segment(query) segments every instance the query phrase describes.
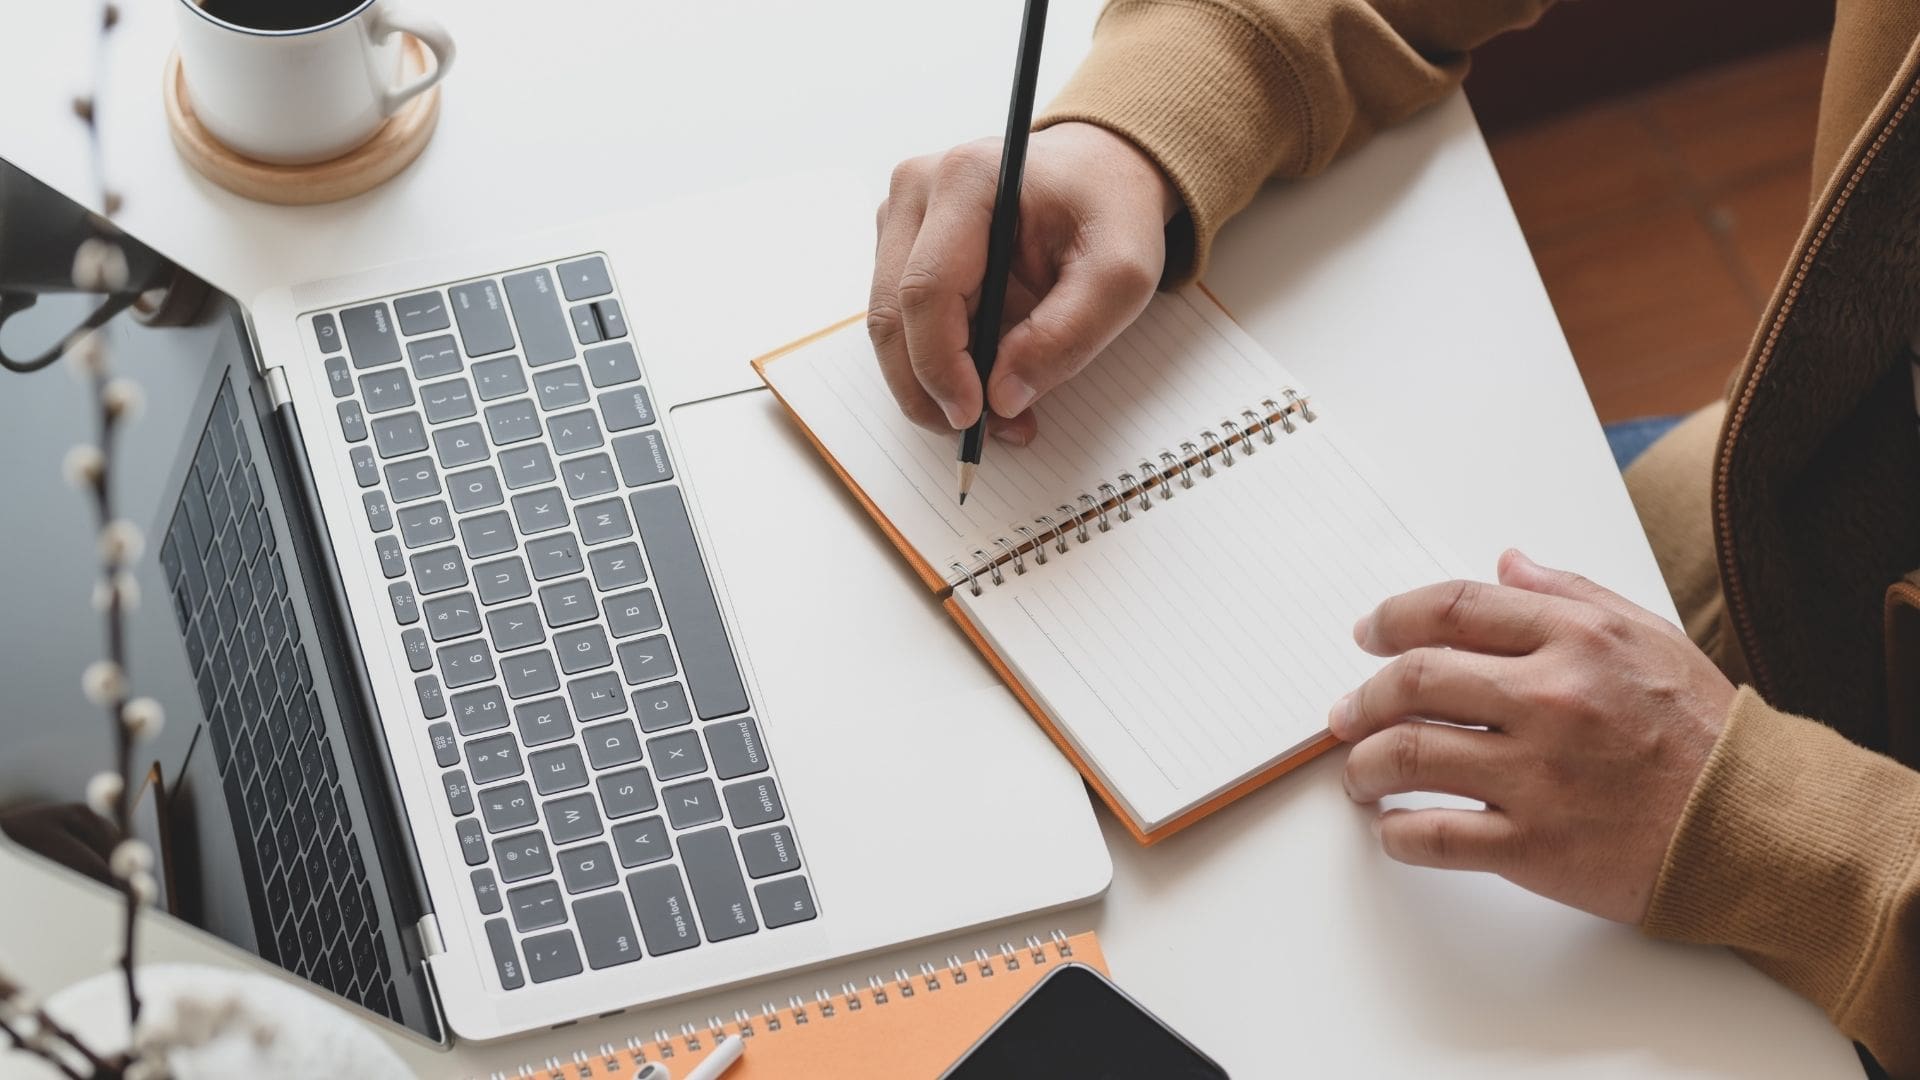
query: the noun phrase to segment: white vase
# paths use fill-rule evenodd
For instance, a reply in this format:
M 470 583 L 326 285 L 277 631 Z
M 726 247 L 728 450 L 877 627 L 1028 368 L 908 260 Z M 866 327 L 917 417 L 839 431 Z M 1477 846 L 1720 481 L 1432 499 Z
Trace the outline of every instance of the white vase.
M 143 965 L 137 975 L 143 1006 L 142 1023 L 172 1027 L 177 1004 L 184 999 L 211 1005 L 234 999 L 242 1003 L 244 1022 L 201 1048 L 174 1051 L 168 1058 L 174 1080 L 250 1080 L 262 1076 L 281 1080 L 409 1080 L 414 1075 L 370 1027 L 317 995 L 275 979 L 242 970 L 190 964 Z M 58 992 L 46 1001 L 47 1012 L 93 1048 L 117 1051 L 127 1044 L 125 991 L 122 973 L 115 968 Z M 265 1024 L 272 1038 L 257 1042 L 251 1028 Z M 6 1060 L 8 1076 L 19 1059 L 17 1055 Z

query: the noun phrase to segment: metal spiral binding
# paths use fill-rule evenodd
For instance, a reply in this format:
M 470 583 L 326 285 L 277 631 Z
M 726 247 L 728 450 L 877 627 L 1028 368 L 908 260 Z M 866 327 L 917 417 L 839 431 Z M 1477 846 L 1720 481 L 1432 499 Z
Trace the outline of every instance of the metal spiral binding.
M 1020 942 L 1002 942 L 996 950 L 977 949 L 969 959 L 953 953 L 938 964 L 921 962 L 914 971 L 899 967 L 888 977 L 871 975 L 863 985 L 847 981 L 836 990 L 820 989 L 809 999 L 791 995 L 783 1006 L 767 1001 L 756 1010 L 736 1009 L 729 1018 L 713 1014 L 702 1023 L 684 1022 L 676 1029 L 658 1028 L 649 1036 L 634 1035 L 619 1044 L 603 1043 L 591 1051 L 584 1049 L 545 1058 L 541 1065 L 522 1064 L 512 1071 L 500 1070 L 488 1075 L 501 1080 L 590 1080 L 621 1075 L 623 1068 L 638 1076 L 653 1062 L 674 1063 L 687 1056 L 700 1054 L 733 1033 L 750 1042 L 871 1008 L 888 1008 L 922 995 L 939 995 L 963 988 L 970 982 L 1033 966 L 1072 961 L 1076 954 L 1064 931 L 1052 930 L 1045 939 L 1030 935 Z
M 1064 503 L 1026 524 L 1010 525 L 1011 535 L 995 538 L 988 549 L 973 550 L 971 566 L 955 560 L 948 565 L 958 576 L 952 583 L 957 587 L 963 584 L 973 596 L 983 595 L 982 576 L 996 586 L 1005 582 L 1003 568 L 1010 564 L 1015 576 L 1026 574 L 1025 556 L 1031 554 L 1037 566 L 1047 564 L 1049 540 L 1058 555 L 1069 554 L 1068 533 L 1082 545 L 1091 541 L 1090 524 L 1100 532 L 1110 531 L 1113 521 L 1130 522 L 1136 510 L 1142 513 L 1194 486 L 1196 470 L 1201 479 L 1214 477 L 1216 458 L 1221 467 L 1234 467 L 1237 453 L 1252 458 L 1259 446 L 1277 443 L 1276 424 L 1283 435 L 1297 432 L 1299 423 L 1311 423 L 1318 418 L 1308 398 L 1290 388 L 1260 402 L 1260 408 L 1239 410 L 1240 421 L 1222 418 L 1216 428 L 1198 432 L 1196 439 L 1180 442 L 1178 454 L 1169 449 L 1139 460 L 1137 471 L 1118 472 L 1113 481 L 1101 481 L 1091 493 L 1080 493 L 1073 504 Z

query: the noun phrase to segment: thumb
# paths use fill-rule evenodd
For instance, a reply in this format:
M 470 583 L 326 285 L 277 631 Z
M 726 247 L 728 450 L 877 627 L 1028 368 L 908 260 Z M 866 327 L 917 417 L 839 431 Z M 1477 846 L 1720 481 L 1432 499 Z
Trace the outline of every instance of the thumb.
M 1502 585 L 1593 604 L 1643 624 L 1670 632 L 1676 629 L 1665 620 L 1577 573 L 1541 566 L 1517 549 L 1509 549 L 1501 556 L 1498 567 L 1498 579 Z
M 1079 372 L 1145 309 L 1158 282 L 1159 272 L 1144 259 L 1118 255 L 1080 257 L 1062 266 L 1057 280 L 1024 320 L 1015 325 L 1002 340 L 996 367 L 989 387 L 988 402 L 993 412 L 1008 418 L 1020 416 L 1040 397 Z

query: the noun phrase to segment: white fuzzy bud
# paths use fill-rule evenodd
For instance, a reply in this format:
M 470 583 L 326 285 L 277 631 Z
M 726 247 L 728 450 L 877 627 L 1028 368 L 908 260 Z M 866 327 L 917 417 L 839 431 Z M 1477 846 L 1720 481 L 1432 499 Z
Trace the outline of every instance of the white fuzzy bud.
M 84 240 L 76 251 L 72 271 L 73 281 L 79 289 L 95 292 L 118 292 L 126 287 L 130 275 L 124 251 L 116 244 L 96 238 Z
M 114 815 L 114 806 L 124 788 L 124 783 L 120 775 L 110 772 L 101 772 L 90 778 L 86 788 L 86 801 L 89 808 L 102 817 L 111 819 Z
M 86 491 L 97 484 L 106 467 L 105 456 L 99 448 L 90 444 L 83 444 L 73 447 L 63 459 L 63 475 L 70 486 Z
M 112 565 L 121 566 L 137 562 L 144 550 L 144 537 L 140 529 L 130 521 L 122 519 L 109 523 L 102 531 L 100 537 L 100 549 L 102 557 Z
M 130 735 L 137 739 L 148 739 L 158 735 L 164 723 L 164 711 L 157 701 L 149 697 L 140 697 L 127 702 L 121 713 L 122 722 Z
M 152 863 L 152 853 L 150 848 L 142 839 L 131 838 L 120 841 L 109 854 L 109 868 L 118 879 L 130 880 L 137 874 L 150 870 Z
M 109 660 L 99 660 L 88 666 L 83 674 L 82 687 L 87 699 L 96 705 L 107 706 L 119 701 L 125 694 L 125 676 L 119 665 Z
M 145 404 L 144 393 L 136 382 L 123 376 L 109 381 L 102 390 L 102 402 L 110 417 L 130 422 L 139 416 Z
M 151 873 L 143 870 L 137 872 L 128 879 L 128 884 L 131 889 L 136 903 L 142 905 L 147 905 L 152 903 L 157 895 L 157 882 Z
M 93 608 L 104 614 L 117 599 L 123 613 L 138 610 L 142 597 L 142 592 L 137 579 L 130 571 L 120 570 L 113 575 L 111 588 L 106 581 L 96 581 L 91 598 Z
M 87 385 L 105 372 L 108 355 L 108 348 L 104 337 L 98 330 L 90 330 L 80 336 L 69 345 L 66 354 L 69 372 L 83 385 Z

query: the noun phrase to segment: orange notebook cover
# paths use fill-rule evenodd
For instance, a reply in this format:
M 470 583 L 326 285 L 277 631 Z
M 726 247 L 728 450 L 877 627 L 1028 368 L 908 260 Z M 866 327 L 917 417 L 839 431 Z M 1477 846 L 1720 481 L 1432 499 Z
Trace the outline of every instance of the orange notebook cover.
M 935 1080 L 1047 973 L 1070 961 L 1106 972 L 1106 962 L 1093 932 L 1039 939 L 920 966 L 918 972 L 897 971 L 890 977 L 874 977 L 863 986 L 845 985 L 837 992 L 820 991 L 810 1001 L 794 997 L 785 1006 L 682 1025 L 676 1032 L 661 1031 L 535 1063 L 503 1067 L 490 1075 L 528 1080 L 631 1080 L 653 1061 L 665 1063 L 676 1077 L 684 1077 L 727 1034 L 741 1034 L 746 1054 L 724 1075 L 726 1080 Z
M 1239 798 L 1332 749 L 1339 741 L 1328 732 L 1209 800 L 1149 831 L 1139 825 L 1096 771 L 1092 769 L 1035 698 L 953 599 L 953 588 L 905 538 L 902 532 L 829 450 L 823 441 L 768 377 L 767 366 L 804 347 L 853 325 L 865 316 L 855 314 L 752 361 L 752 366 L 826 463 L 928 587 L 944 601 L 942 605 L 1055 745 L 1062 751 L 1137 842 L 1148 846 L 1184 829 Z M 1203 294 L 1224 312 L 1216 296 L 1202 287 Z

